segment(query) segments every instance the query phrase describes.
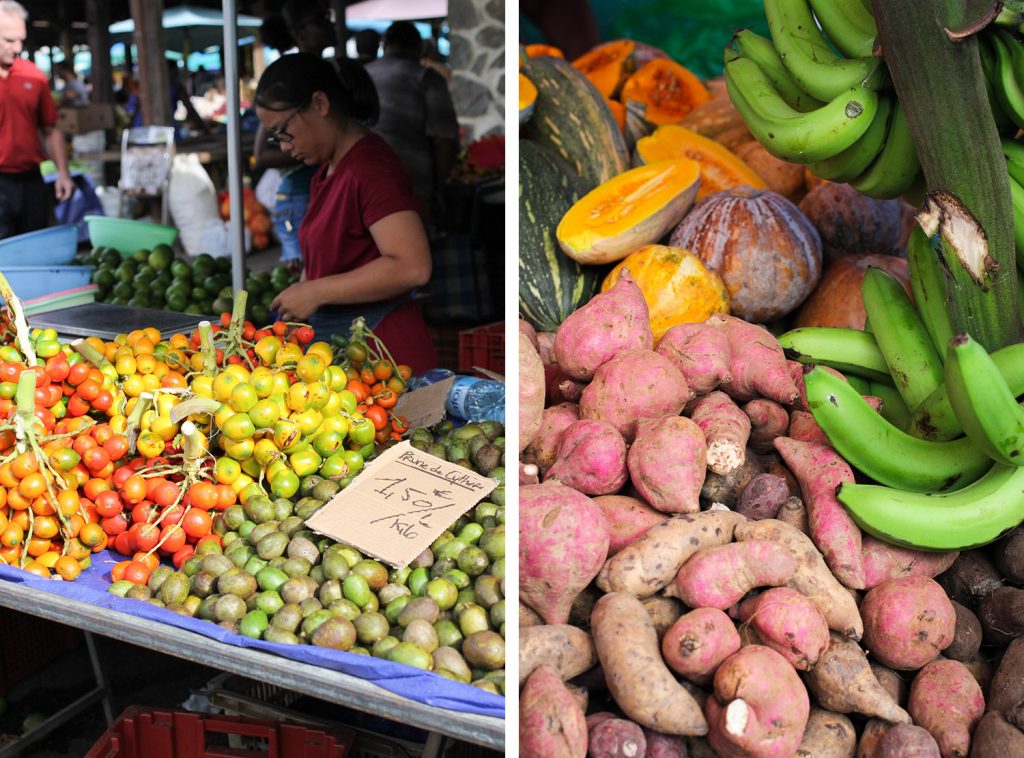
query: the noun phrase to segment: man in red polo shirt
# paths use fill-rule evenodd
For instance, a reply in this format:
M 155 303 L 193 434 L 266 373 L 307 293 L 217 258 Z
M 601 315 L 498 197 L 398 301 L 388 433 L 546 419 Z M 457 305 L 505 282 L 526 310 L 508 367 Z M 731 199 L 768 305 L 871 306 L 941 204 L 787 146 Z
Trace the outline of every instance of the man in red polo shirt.
M 57 201 L 63 201 L 72 195 L 75 187 L 68 171 L 66 149 L 63 134 L 56 128 L 57 114 L 47 78 L 34 64 L 19 57 L 26 37 L 26 24 L 28 13 L 16 0 L 0 0 L 0 239 L 48 226 L 50 206 L 46 185 L 41 176 L 38 165 L 46 158 L 40 138 L 41 133 L 48 152 L 58 168 L 55 190 Z

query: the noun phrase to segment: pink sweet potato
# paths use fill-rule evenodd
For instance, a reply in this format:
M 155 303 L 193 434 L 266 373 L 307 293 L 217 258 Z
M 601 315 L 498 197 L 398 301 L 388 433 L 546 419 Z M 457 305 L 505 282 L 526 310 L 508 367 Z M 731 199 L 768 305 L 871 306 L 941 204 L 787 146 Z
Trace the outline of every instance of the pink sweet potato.
M 707 723 L 699 705 L 690 693 L 678 682 L 662 660 L 656 631 L 640 600 L 624 593 L 614 592 L 602 597 L 595 606 L 591 619 L 591 632 L 609 690 L 620 709 L 633 720 L 644 726 L 667 734 L 684 735 L 704 735 L 707 731 Z
M 860 608 L 865 627 L 863 642 L 874 658 L 896 670 L 916 670 L 933 660 L 952 642 L 955 632 L 956 616 L 954 608 L 942 588 L 933 580 L 926 577 L 907 577 L 888 581 L 870 590 L 863 599 Z
M 808 514 L 808 521 L 812 540 L 821 551 L 830 570 L 846 586 L 855 589 L 863 589 L 865 581 L 863 561 L 861 532 L 844 507 L 836 500 L 835 491 L 841 483 L 855 481 L 850 465 L 830 447 L 813 443 L 801 442 L 782 436 L 774 441 L 776 448 L 799 482 Z
M 564 402 L 548 407 L 543 410 L 539 427 L 531 443 L 526 447 L 521 456 L 522 461 L 535 464 L 541 473 L 546 472 L 554 463 L 558 456 L 558 449 L 562 432 L 572 423 L 579 419 L 579 408 L 575 403 Z
M 752 520 L 758 520 L 766 518 L 775 518 L 789 497 L 789 489 L 784 479 L 773 474 L 765 473 L 753 477 L 741 493 L 736 510 Z
M 609 530 L 601 510 L 586 496 L 557 482 L 520 487 L 519 517 L 520 521 L 520 599 L 539 613 L 548 625 L 566 623 L 575 596 L 591 582 L 607 557 Z
M 639 349 L 653 350 L 653 338 L 649 317 L 649 310 L 641 290 L 627 273 L 623 272 L 616 284 L 606 292 L 598 294 L 568 317 L 559 327 L 556 333 L 554 351 L 559 367 L 572 378 L 585 381 L 592 378 L 599 367 L 623 351 Z
M 540 665 L 527 680 L 520 694 L 519 703 L 519 754 L 524 758 L 586 758 L 588 739 L 586 720 L 582 711 L 554 669 L 546 665 Z
M 591 420 L 579 420 L 571 423 L 561 435 L 557 459 L 544 475 L 544 481 L 559 481 L 589 496 L 613 494 L 621 489 L 629 477 L 626 465 L 626 443 L 615 427 L 605 421 Z
M 673 584 L 665 593 L 677 597 L 692 608 L 710 607 L 724 610 L 735 604 L 748 592 L 756 587 L 785 585 L 796 572 L 796 560 L 788 548 L 772 541 L 752 540 L 703 549 L 682 565 Z
M 751 627 L 763 644 L 779 652 L 795 669 L 805 671 L 814 667 L 823 652 L 829 645 L 830 638 L 827 621 L 810 599 L 795 590 L 785 587 L 775 587 L 741 603 L 738 610 L 740 620 Z
M 777 339 L 767 329 L 730 315 L 718 314 L 705 321 L 724 331 L 729 341 L 731 354 L 730 367 L 732 381 L 722 387 L 736 402 L 746 402 L 758 397 L 765 397 L 790 407 L 799 399 L 799 391 L 792 379 L 782 348 Z
M 703 685 L 711 681 L 718 666 L 741 647 L 740 638 L 732 621 L 724 611 L 713 608 L 698 608 L 681 616 L 667 631 L 661 641 L 662 655 L 667 665 L 674 671 L 692 682 Z
M 920 726 L 908 724 L 898 724 L 884 733 L 879 741 L 875 754 L 875 758 L 940 758 L 941 754 L 938 744 L 929 732 Z
M 794 409 L 789 413 L 789 424 L 786 436 L 791 439 L 803 442 L 811 442 L 823 445 L 830 445 L 828 438 L 818 424 L 810 412 Z
M 840 713 L 858 713 L 868 716 L 874 716 L 895 723 L 910 723 L 911 719 L 879 681 L 872 670 L 864 650 L 856 643 L 832 632 L 828 647 L 821 656 L 816 666 L 804 676 L 810 691 L 822 707 Z
M 742 466 L 745 458 L 745 452 L 751 429 L 750 419 L 724 392 L 714 391 L 697 399 L 689 416 L 700 428 L 706 438 L 707 458 L 707 467 L 718 474 L 727 475 Z
M 670 359 L 683 375 L 689 387 L 698 394 L 705 394 L 732 380 L 729 368 L 731 353 L 728 337 L 724 331 L 706 323 L 685 323 L 674 326 L 665 333 L 656 348 L 657 352 Z
M 810 705 L 807 691 L 796 672 L 782 656 L 770 648 L 758 645 L 749 645 L 727 658 L 718 669 L 714 678 L 714 693 L 705 706 L 709 728 L 708 739 L 711 745 L 722 758 L 791 758 L 800 745 L 809 717 Z
M 614 425 L 628 442 L 632 442 L 636 434 L 638 420 L 649 418 L 659 418 L 666 415 L 678 415 L 692 395 L 683 376 L 668 359 L 651 350 L 624 350 L 600 366 L 580 397 L 580 419 L 595 419 L 608 421 Z
M 870 589 L 888 580 L 908 576 L 921 576 L 933 578 L 947 570 L 960 554 L 956 551 L 943 552 L 922 551 L 887 543 L 865 533 L 862 537 L 862 550 L 865 573 L 865 589 Z
M 668 513 L 694 513 L 700 510 L 700 493 L 706 474 L 706 444 L 704 435 L 695 422 L 683 416 L 667 415 L 657 419 L 644 419 L 637 427 L 636 438 L 627 455 L 627 464 L 632 482 L 638 493 L 655 509 Z
M 810 598 L 826 618 L 830 628 L 853 640 L 859 640 L 863 633 L 863 623 L 854 598 L 838 581 L 828 569 L 820 552 L 807 535 L 789 524 L 776 519 L 743 522 L 735 528 L 736 541 L 769 540 L 789 548 L 796 561 L 798 567 L 787 585 Z
M 609 556 L 614 555 L 641 537 L 654 525 L 662 522 L 667 518 L 666 514 L 651 507 L 640 499 L 624 495 L 606 495 L 593 498 L 595 503 L 601 508 L 609 525 L 610 531 Z
M 519 332 L 527 337 L 535 349 L 537 349 L 539 354 L 539 345 L 535 328 L 528 322 L 522 318 L 518 318 L 518 328 Z
M 971 734 L 985 712 L 985 700 L 980 686 L 964 665 L 958 661 L 940 659 L 927 664 L 915 677 L 911 685 L 907 709 L 916 724 L 927 730 L 937 742 L 943 758 L 965 758 L 969 755 Z
M 554 354 L 554 343 L 556 335 L 552 332 L 540 332 L 536 334 L 536 346 L 539 354 L 544 365 L 556 364 L 557 360 Z
M 744 404 L 742 409 L 749 419 L 751 424 L 749 446 L 757 452 L 765 453 L 774 451 L 773 442 L 775 438 L 786 434 L 789 424 L 789 411 L 782 405 L 766 398 L 757 398 Z
M 866 721 L 858 741 L 855 758 L 876 758 L 879 744 L 886 733 L 893 728 L 893 724 L 880 718 L 873 718 Z
M 589 730 L 588 758 L 645 758 L 647 750 L 646 738 L 640 726 L 632 721 L 618 718 L 603 719 Z
M 642 729 L 647 742 L 647 752 L 645 758 L 688 758 L 687 743 L 686 738 L 674 735 L 668 735 L 645 728 Z M 695 758 L 695 756 L 689 756 L 689 758 Z
M 732 541 L 734 529 L 746 520 L 740 515 L 730 511 L 715 510 L 676 516 L 651 527 L 645 535 L 609 559 L 597 576 L 597 585 L 606 592 L 624 592 L 639 598 L 645 598 L 658 592 L 670 584 L 676 576 L 679 568 L 699 550 L 705 547 L 725 544 Z
M 528 446 L 538 432 L 544 405 L 545 388 L 544 369 L 536 349 L 525 334 L 520 331 L 519 340 L 519 452 Z

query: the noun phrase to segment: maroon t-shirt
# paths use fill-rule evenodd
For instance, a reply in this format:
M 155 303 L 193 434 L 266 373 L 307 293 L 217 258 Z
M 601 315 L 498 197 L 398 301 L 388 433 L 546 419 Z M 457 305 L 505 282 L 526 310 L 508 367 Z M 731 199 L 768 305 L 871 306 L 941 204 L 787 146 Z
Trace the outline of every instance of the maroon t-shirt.
M 395 152 L 382 138 L 369 133 L 353 145 L 328 176 L 326 164 L 318 169 L 311 181 L 309 207 L 300 226 L 299 239 L 305 263 L 306 278 L 311 280 L 354 270 L 382 256 L 369 230 L 373 224 L 394 213 L 410 210 L 419 213 L 419 205 L 406 170 Z M 418 305 L 403 294 L 388 302 L 397 305 L 373 331 L 391 352 L 397 362 L 408 364 L 418 373 L 437 366 L 436 352 Z M 350 307 L 358 310 L 359 304 Z
M 45 158 L 39 135 L 40 128 L 55 126 L 57 119 L 57 110 L 49 89 L 49 83 L 44 73 L 32 63 L 16 57 L 7 78 L 0 77 L 0 173 L 19 173 L 38 169 L 39 165 Z

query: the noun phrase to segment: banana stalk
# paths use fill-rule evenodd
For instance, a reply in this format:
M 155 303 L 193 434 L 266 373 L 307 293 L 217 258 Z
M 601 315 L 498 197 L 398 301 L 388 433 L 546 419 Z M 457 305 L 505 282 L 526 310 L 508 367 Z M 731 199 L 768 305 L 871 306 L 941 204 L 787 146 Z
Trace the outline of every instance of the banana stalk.
M 1015 255 L 1010 188 L 994 117 L 989 107 L 977 38 L 972 35 L 953 42 L 947 30 L 965 28 L 973 19 L 969 0 L 941 0 L 923 4 L 872 0 L 881 48 L 922 165 L 929 193 L 922 225 L 926 233 L 942 234 L 942 253 L 948 273 L 949 310 L 954 330 L 967 332 L 990 351 L 1024 340 L 1015 267 Z

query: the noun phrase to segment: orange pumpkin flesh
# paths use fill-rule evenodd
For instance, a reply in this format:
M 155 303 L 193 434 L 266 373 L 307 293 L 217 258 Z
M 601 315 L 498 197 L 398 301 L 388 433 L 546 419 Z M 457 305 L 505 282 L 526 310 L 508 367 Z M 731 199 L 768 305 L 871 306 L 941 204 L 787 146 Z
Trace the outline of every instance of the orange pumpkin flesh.
M 646 120 L 659 125 L 677 123 L 696 107 L 710 101 L 712 95 L 692 72 L 672 60 L 659 58 L 648 62 L 628 78 L 622 88 L 621 100 L 627 104 L 637 103 L 643 106 Z
M 605 101 L 608 105 L 614 119 L 619 127 L 620 131 L 625 135 L 626 129 L 626 110 L 624 105 L 617 101 L 605 98 Z
M 632 73 L 634 65 L 633 57 L 635 46 L 631 40 L 619 40 L 602 44 L 581 56 L 572 62 L 573 66 L 587 77 L 605 98 L 615 98 L 627 76 Z
M 525 50 L 526 56 L 530 58 L 539 57 L 555 57 L 564 59 L 564 53 L 558 48 L 554 46 L 543 44 L 531 44 L 525 46 Z

